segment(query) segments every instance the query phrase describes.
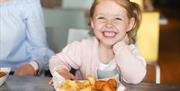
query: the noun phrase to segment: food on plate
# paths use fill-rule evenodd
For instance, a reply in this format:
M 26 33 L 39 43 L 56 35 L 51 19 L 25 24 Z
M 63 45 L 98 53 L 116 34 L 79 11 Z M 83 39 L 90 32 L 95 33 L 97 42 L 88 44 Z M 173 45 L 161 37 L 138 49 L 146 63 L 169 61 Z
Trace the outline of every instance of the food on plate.
M 2 77 L 6 75 L 6 73 L 5 72 L 1 72 L 0 70 L 0 77 Z
M 113 79 L 110 79 L 106 82 L 111 86 L 109 87 L 116 88 L 117 88 L 117 81 Z
M 106 83 L 106 81 L 104 80 L 98 80 L 97 82 L 96 80 L 95 87 L 97 90 L 103 89 L 102 88 Z
M 91 76 L 89 76 L 88 75 L 87 80 L 79 80 L 81 81 L 77 80 L 78 81 L 72 80 L 66 80 L 66 81 L 62 83 L 57 85 L 57 88 L 62 89 L 64 91 L 116 91 L 118 83 L 117 82 L 115 79 L 103 80 L 95 80 L 95 78 Z
M 104 80 L 100 80 L 96 81 L 95 86 L 96 89 L 100 91 L 116 91 L 117 87 L 117 81 L 114 79 L 110 79 L 106 81 Z
M 80 81 L 66 80 L 65 82 L 59 85 L 59 88 L 64 90 L 65 91 L 82 91 L 80 90 L 84 91 L 91 91 L 91 86 L 89 81 L 88 80 Z M 85 89 L 86 90 L 84 90 L 84 89 Z
M 89 84 L 94 85 L 96 81 L 94 77 L 92 75 L 88 75 L 87 80 L 91 83 Z
M 91 86 L 87 86 L 87 87 L 81 89 L 78 91 L 92 91 L 93 90 Z
M 106 83 L 108 84 L 103 85 L 100 91 L 116 91 L 116 88 L 112 88 L 110 84 Z

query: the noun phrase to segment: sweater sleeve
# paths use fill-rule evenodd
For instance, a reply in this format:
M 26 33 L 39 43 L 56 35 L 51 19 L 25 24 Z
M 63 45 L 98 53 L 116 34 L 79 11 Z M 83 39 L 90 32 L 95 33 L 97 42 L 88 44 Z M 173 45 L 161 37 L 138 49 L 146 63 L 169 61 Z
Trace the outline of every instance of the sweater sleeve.
M 74 42 L 70 44 L 65 47 L 62 52 L 59 53 L 54 56 L 50 59 L 49 66 L 52 76 L 54 72 L 54 71 L 58 69 L 65 68 L 67 68 L 69 71 L 71 68 L 71 67 L 75 69 L 79 69 L 79 68 L 81 64 L 82 63 L 80 58 L 81 52 L 80 43 L 78 42 Z
M 141 82 L 143 79 L 146 73 L 146 63 L 144 58 L 143 57 L 138 51 L 135 46 L 136 45 L 130 44 L 132 45 L 127 45 L 123 42 L 118 42 L 120 43 L 115 44 L 113 48 L 115 55 L 115 59 L 118 65 L 119 70 L 120 68 L 121 75 L 121 79 L 127 83 L 137 84 Z
M 25 26 L 23 29 L 25 29 L 26 34 L 26 38 L 22 37 L 24 40 L 21 46 L 22 48 L 24 43 L 27 43 L 25 49 L 26 47 L 26 55 L 28 59 L 26 60 L 30 61 L 32 60 L 38 64 L 38 67 L 39 71 L 46 70 L 48 70 L 48 65 L 49 59 L 54 53 L 50 48 L 49 50 L 48 46 L 46 38 L 46 33 L 44 24 L 42 6 L 41 8 L 40 0 L 24 0 L 19 2 L 22 3 L 22 12 L 20 13 L 24 13 L 20 16 L 22 16 L 22 20 Z M 24 30 L 23 31 L 24 33 Z

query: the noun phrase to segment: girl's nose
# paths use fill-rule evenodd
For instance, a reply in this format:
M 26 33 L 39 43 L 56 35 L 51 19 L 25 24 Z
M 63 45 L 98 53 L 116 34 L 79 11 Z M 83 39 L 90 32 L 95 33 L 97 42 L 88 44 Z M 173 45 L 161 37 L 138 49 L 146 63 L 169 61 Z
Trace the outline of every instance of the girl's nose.
M 106 23 L 105 27 L 106 26 L 108 28 L 112 28 L 113 26 L 113 22 L 109 20 L 107 20 Z

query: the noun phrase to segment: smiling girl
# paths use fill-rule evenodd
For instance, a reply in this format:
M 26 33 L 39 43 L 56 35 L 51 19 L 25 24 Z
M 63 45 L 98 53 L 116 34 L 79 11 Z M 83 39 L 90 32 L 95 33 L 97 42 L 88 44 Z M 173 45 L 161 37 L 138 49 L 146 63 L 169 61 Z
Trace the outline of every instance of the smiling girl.
M 90 38 L 81 40 L 80 42 L 76 41 L 72 43 L 67 45 L 63 50 L 63 51 L 51 58 L 50 63 L 50 69 L 53 76 L 55 71 L 59 74 L 66 79 L 85 79 L 89 74 L 93 75 L 97 79 L 108 79 L 112 78 L 129 83 L 136 84 L 142 81 L 146 73 L 146 64 L 144 58 L 139 53 L 134 44 L 135 42 L 136 33 L 140 23 L 141 15 L 138 5 L 128 0 L 95 0 L 91 8 L 90 13 L 90 26 L 95 36 Z M 70 73 L 71 68 L 77 69 L 77 71 L 75 76 Z

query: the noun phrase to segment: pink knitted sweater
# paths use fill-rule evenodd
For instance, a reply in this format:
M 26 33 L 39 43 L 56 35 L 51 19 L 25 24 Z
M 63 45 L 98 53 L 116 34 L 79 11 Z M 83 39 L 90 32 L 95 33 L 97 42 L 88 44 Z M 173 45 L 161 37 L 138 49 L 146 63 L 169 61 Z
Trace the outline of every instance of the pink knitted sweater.
M 76 75 L 78 79 L 86 79 L 87 75 L 91 74 L 92 75 L 96 78 L 97 78 L 97 71 L 99 59 L 98 52 L 98 41 L 95 37 L 91 37 L 91 38 L 80 40 L 82 41 L 76 41 L 72 43 L 67 45 L 63 50 L 63 51 L 57 54 L 50 59 L 49 63 L 49 67 L 52 74 L 53 76 L 54 71 L 63 67 L 66 67 L 69 71 L 71 68 L 71 67 L 79 70 L 77 75 Z M 146 73 L 146 63 L 144 59 L 140 54 L 136 48 L 135 45 L 131 44 L 132 45 L 127 45 L 123 42 L 120 42 L 116 44 L 113 49 L 115 54 L 115 58 L 114 58 L 117 64 L 121 79 L 126 82 L 136 84 L 142 81 Z

